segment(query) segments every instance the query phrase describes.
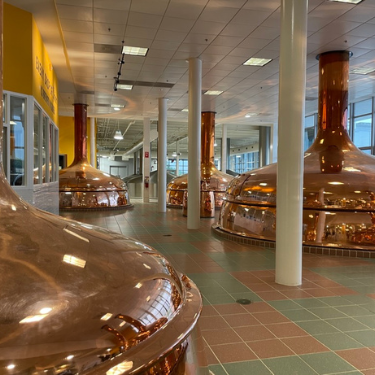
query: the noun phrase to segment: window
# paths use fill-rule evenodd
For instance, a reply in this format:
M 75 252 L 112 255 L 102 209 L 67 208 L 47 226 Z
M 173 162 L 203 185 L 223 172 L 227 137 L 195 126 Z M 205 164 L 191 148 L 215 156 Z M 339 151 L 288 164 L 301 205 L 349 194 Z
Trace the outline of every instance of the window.
M 372 99 L 368 99 L 354 104 L 353 129 L 353 136 L 352 136 L 354 144 L 361 149 L 371 149 L 372 143 Z
M 235 172 L 238 173 L 243 173 L 253 169 L 259 168 L 259 152 L 250 152 L 252 153 L 247 153 L 235 155 L 230 156 L 230 169 Z
M 25 129 L 25 98 L 10 97 L 10 185 L 22 186 L 26 184 L 25 173 L 25 138 L 26 134 Z
M 42 180 L 41 175 L 41 159 L 40 155 L 41 133 L 41 112 L 39 108 L 35 105 L 34 106 L 34 131 L 33 135 L 34 141 L 34 146 L 33 151 L 34 157 L 34 161 L 33 176 L 34 184 L 40 184 Z
M 310 116 L 305 117 L 304 132 L 304 151 L 306 151 L 312 144 L 315 137 L 315 128 L 316 116 L 312 115 Z

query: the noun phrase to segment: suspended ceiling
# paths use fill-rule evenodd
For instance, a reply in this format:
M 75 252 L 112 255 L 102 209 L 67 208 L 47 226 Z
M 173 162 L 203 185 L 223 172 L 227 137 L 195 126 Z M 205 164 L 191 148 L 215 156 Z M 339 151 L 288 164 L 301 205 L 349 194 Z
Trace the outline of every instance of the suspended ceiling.
M 228 125 L 228 135 L 236 147 L 258 142 L 258 126 L 278 123 L 278 85 L 280 30 L 280 0 L 41 0 L 7 0 L 8 3 L 32 12 L 40 30 L 59 80 L 59 115 L 73 116 L 73 103 L 79 101 L 89 104 L 89 115 L 98 118 L 98 150 L 103 153 L 118 149 L 122 152 L 130 149 L 142 139 L 142 125 L 144 116 L 151 118 L 151 128 L 156 127 L 159 97 L 168 98 L 168 141 L 170 149 L 175 149 L 177 139 L 182 139 L 180 146 L 186 148 L 187 112 L 181 111 L 188 107 L 188 59 L 196 57 L 202 60 L 202 90 L 219 90 L 224 92 L 218 96 L 202 95 L 202 111 L 216 111 L 216 122 Z M 307 55 L 306 113 L 317 112 L 318 63 L 315 55 L 330 50 L 352 50 L 351 69 L 362 67 L 375 68 L 375 0 L 366 0 L 357 5 L 321 0 L 309 0 Z M 120 79 L 138 82 L 131 91 L 123 90 L 113 91 L 114 79 L 118 71 L 122 44 L 150 48 L 146 56 L 126 56 Z M 375 94 L 374 75 L 350 74 L 350 101 L 357 101 Z M 273 59 L 265 67 L 257 67 L 241 65 L 252 56 Z M 125 134 L 123 142 L 113 141 L 113 136 L 118 127 Z M 121 111 L 115 111 L 111 105 L 122 105 Z M 217 126 L 217 137 L 221 136 L 221 127 Z

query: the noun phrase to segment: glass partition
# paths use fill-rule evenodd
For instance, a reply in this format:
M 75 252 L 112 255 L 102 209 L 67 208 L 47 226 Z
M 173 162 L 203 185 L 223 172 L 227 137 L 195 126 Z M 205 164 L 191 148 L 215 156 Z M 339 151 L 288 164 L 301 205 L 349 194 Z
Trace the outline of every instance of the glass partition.
M 41 111 L 35 104 L 34 106 L 34 131 L 33 133 L 34 145 L 33 149 L 34 161 L 33 178 L 34 184 L 40 184 L 42 180 L 41 171 L 41 156 L 39 152 L 41 141 Z

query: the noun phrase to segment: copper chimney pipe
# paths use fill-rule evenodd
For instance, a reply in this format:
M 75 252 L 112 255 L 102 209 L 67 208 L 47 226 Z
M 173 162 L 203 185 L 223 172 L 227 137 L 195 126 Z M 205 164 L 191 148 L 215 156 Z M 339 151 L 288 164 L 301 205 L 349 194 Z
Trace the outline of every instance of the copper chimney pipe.
M 207 207 L 212 205 L 217 208 L 221 207 L 223 197 L 228 186 L 233 177 L 220 171 L 215 167 L 214 160 L 215 123 L 215 112 L 208 112 L 201 112 L 201 200 L 201 216 L 212 216 L 212 209 Z M 187 174 L 174 178 L 167 186 L 167 207 L 183 207 L 184 197 L 186 202 L 187 184 Z M 214 196 L 214 202 L 211 202 L 211 192 Z M 208 200 L 211 203 L 208 205 Z
M 126 208 L 131 206 L 128 194 L 126 183 L 119 178 L 110 175 L 94 168 L 90 165 L 87 159 L 87 104 L 76 103 L 74 106 L 75 143 L 74 144 L 75 155 L 73 163 L 67 168 L 60 171 L 59 188 L 60 196 L 59 203 L 60 209 L 65 210 L 108 209 Z
M 333 248 L 375 249 L 375 158 L 359 150 L 352 142 L 347 131 L 349 63 L 350 51 L 334 51 L 322 53 L 319 57 L 319 87 L 318 130 L 316 138 L 311 146 L 305 153 L 304 162 L 303 231 L 303 245 Z M 235 177 L 227 190 L 218 223 L 214 230 L 227 232 L 244 237 L 274 241 L 276 237 L 276 199 L 277 189 L 276 182 L 277 164 L 270 165 Z

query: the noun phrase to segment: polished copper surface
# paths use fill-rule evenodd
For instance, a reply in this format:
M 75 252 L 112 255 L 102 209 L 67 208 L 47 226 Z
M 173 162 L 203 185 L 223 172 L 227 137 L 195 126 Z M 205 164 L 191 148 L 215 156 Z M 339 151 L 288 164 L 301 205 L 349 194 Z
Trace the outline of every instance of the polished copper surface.
M 366 249 L 375 249 L 375 158 L 360 151 L 352 142 L 347 133 L 348 86 L 349 74 L 349 51 L 335 51 L 321 54 L 319 58 L 319 95 L 318 132 L 313 144 L 305 153 L 304 161 L 303 220 L 303 243 L 309 245 Z M 220 215 L 218 229 L 242 236 L 275 241 L 276 235 L 276 182 L 277 164 L 271 165 L 239 175 L 233 179 L 227 191 Z
M 218 170 L 214 163 L 215 120 L 215 112 L 202 112 L 201 117 L 201 192 L 210 191 L 214 192 L 214 202 L 216 208 L 220 208 L 222 204 L 222 200 L 233 176 L 229 175 Z M 184 192 L 187 191 L 187 186 L 188 176 L 187 174 L 174 178 L 167 186 L 167 207 L 183 207 L 183 202 Z M 205 212 L 204 207 L 207 203 L 201 198 L 201 212 Z
M 75 137 L 75 157 L 73 163 L 68 167 L 60 171 L 59 180 L 59 202 L 60 209 L 98 209 L 125 208 L 131 206 L 126 183 L 119 178 L 103 172 L 91 166 L 87 159 L 87 105 L 76 103 L 74 107 Z
M 201 312 L 202 302 L 198 289 L 192 281 L 176 272 L 166 259 L 152 248 L 140 242 L 101 228 L 67 219 L 39 210 L 25 202 L 16 194 L 7 181 L 0 162 L 0 375 L 63 375 L 94 374 L 102 375 L 139 374 L 147 375 L 180 374 L 198 374 L 187 362 L 195 339 L 191 334 L 197 329 L 196 324 Z M 2 157 L 2 116 L 0 116 L 0 161 Z M 2 23 L 2 0 L 0 0 L 0 31 Z M 0 94 L 2 94 L 2 75 L 0 81 Z M 0 58 L 3 53 L 0 44 Z

